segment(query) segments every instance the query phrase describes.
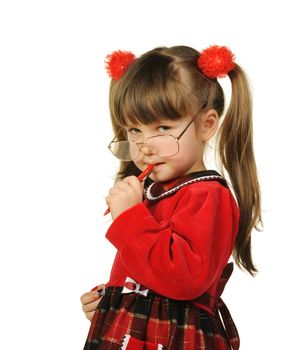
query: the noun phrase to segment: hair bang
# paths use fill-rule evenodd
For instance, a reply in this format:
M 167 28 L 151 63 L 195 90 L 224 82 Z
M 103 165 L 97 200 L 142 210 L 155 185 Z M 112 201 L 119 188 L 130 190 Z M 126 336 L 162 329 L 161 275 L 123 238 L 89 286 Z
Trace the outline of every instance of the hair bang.
M 129 124 L 149 124 L 164 119 L 179 119 L 189 112 L 190 106 L 190 102 L 185 96 L 190 95 L 185 92 L 185 87 L 169 78 L 152 80 L 150 82 L 146 75 L 143 76 L 137 77 L 135 81 L 131 81 L 131 84 L 119 96 L 119 104 L 118 113 L 115 113 L 116 122 L 122 127 Z

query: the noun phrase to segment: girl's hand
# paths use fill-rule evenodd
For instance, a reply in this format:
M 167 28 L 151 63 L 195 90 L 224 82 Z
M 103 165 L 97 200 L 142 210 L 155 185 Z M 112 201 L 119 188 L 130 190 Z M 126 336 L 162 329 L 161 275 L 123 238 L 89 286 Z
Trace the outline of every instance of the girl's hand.
M 96 309 L 102 298 L 103 297 L 98 294 L 97 290 L 94 290 L 83 294 L 80 298 L 82 305 L 82 309 L 85 314 L 86 318 L 91 321 L 92 321 L 94 313 Z M 100 290 L 104 288 L 106 286 L 104 285 L 99 285 L 97 289 Z
M 137 204 L 142 202 L 143 196 L 144 183 L 139 181 L 136 176 L 129 176 L 118 182 L 115 185 L 111 190 L 110 188 L 109 194 L 106 198 L 106 202 L 110 209 L 111 215 L 113 220 L 123 212 L 129 208 Z

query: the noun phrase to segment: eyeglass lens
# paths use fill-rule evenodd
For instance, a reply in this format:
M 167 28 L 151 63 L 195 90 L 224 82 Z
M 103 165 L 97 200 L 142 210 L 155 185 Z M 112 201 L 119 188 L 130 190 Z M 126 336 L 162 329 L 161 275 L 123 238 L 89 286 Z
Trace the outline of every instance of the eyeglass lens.
M 141 148 L 147 146 L 150 148 L 150 152 L 158 156 L 163 157 L 167 157 L 172 156 L 178 153 L 179 149 L 178 142 L 176 138 L 170 135 L 163 135 L 159 136 L 154 136 L 147 139 L 146 143 L 140 144 L 135 143 L 137 142 L 131 141 L 116 141 L 111 143 L 110 148 L 111 152 L 118 158 L 122 160 L 133 160 L 137 158 L 139 154 Z

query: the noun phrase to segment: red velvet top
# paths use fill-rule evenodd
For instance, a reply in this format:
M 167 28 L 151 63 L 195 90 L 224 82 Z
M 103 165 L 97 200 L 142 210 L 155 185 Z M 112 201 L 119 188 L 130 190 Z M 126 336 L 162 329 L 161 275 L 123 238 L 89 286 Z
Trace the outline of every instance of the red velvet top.
M 184 300 L 193 300 L 207 291 L 213 296 L 220 276 L 231 255 L 238 230 L 239 216 L 239 210 L 232 194 L 227 186 L 225 181 L 216 171 L 206 171 L 188 175 L 169 183 L 154 183 L 147 189 L 146 198 L 143 202 L 125 211 L 113 221 L 106 234 L 106 238 L 118 249 L 111 273 L 110 279 L 106 286 L 123 286 L 127 276 L 159 294 L 173 299 Z

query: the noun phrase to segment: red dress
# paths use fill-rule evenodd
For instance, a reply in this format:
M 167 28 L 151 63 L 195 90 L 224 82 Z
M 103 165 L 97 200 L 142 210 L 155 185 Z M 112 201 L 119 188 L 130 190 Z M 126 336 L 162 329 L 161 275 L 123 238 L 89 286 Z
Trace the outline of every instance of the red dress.
M 94 315 L 84 349 L 88 350 L 99 349 L 135 349 L 191 350 L 195 349 L 208 350 L 221 349 L 239 349 L 239 337 L 230 315 L 220 296 L 233 268 L 232 264 L 227 264 L 232 252 L 238 228 L 239 212 L 237 205 L 224 179 L 215 171 L 207 170 L 190 174 L 166 183 L 153 183 L 147 188 L 143 202 L 127 210 L 114 220 L 106 234 L 106 238 L 118 249 L 109 280 L 106 286 L 105 293 Z

